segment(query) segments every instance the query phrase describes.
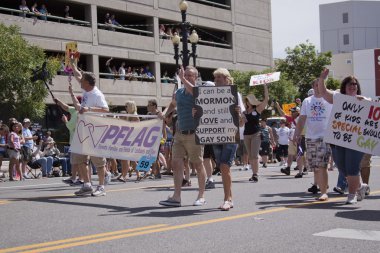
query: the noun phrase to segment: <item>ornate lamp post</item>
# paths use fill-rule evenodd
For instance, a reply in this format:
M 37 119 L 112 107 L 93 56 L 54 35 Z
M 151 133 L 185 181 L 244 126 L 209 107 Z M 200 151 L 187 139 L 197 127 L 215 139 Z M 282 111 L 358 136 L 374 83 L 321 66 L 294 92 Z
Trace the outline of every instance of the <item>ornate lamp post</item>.
M 181 0 L 179 7 L 181 12 L 182 17 L 181 28 L 181 32 L 179 37 L 175 32 L 172 41 L 174 48 L 174 58 L 176 61 L 176 67 L 178 70 L 178 64 L 179 58 L 181 58 L 183 67 L 187 67 L 189 65 L 190 57 L 193 57 L 193 65 L 196 66 L 196 44 L 198 43 L 199 39 L 198 35 L 195 30 L 191 31 L 190 39 L 189 36 L 191 25 L 190 23 L 186 21 L 186 16 L 188 4 L 185 0 Z M 179 55 L 179 52 L 180 35 L 182 37 L 182 50 Z M 189 51 L 188 46 L 188 38 L 192 45 L 192 52 Z

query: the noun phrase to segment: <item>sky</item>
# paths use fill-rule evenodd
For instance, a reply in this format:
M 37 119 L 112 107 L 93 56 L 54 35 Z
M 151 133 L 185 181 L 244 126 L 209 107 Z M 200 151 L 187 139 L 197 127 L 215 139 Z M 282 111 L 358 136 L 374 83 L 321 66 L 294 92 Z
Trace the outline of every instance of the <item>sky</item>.
M 320 38 L 319 15 L 319 5 L 328 3 L 341 2 L 345 0 L 271 0 L 272 8 L 272 25 L 273 47 L 273 58 L 286 58 L 285 47 L 293 47 L 307 40 L 316 46 L 318 51 L 320 51 Z

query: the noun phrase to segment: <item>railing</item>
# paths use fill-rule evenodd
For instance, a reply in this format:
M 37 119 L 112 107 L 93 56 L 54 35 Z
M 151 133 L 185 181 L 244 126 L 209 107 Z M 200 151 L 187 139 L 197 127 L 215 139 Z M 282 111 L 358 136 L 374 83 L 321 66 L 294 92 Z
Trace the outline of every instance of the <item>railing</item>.
M 150 77 L 142 75 L 134 75 L 128 76 L 130 75 L 125 75 L 125 81 L 139 81 L 154 82 L 155 80 L 155 78 L 154 77 Z M 121 76 L 117 74 L 105 73 L 99 73 L 100 78 L 101 77 L 104 77 L 110 79 L 121 80 L 120 77 Z
M 203 40 L 199 40 L 198 44 L 203 45 L 207 45 L 216 47 L 231 48 L 231 45 L 229 44 L 220 43 L 209 41 Z
M 6 8 L 4 7 L 0 7 L 0 11 L 3 11 L 8 12 L 12 15 L 14 15 L 14 13 L 20 14 L 25 17 L 28 15 L 29 16 L 44 18 L 45 21 L 49 21 L 48 20 L 48 19 L 55 20 L 57 20 L 60 24 L 62 20 L 63 21 L 66 23 L 71 23 L 78 24 L 84 26 L 89 26 L 92 24 L 90 23 L 91 22 L 74 19 L 61 17 L 48 14 L 43 15 L 34 13 L 34 12 L 23 11 L 15 9 Z
M 219 7 L 225 9 L 231 9 L 231 6 L 223 4 L 217 3 L 211 1 L 205 0 L 190 0 L 188 1 L 196 2 L 204 4 L 209 5 L 216 7 Z
M 101 28 L 108 30 L 114 31 L 115 30 L 119 30 L 123 32 L 130 33 L 139 34 L 137 35 L 153 36 L 153 32 L 144 30 L 142 30 L 131 28 L 120 26 L 115 25 L 111 24 L 104 24 L 98 23 L 98 27 Z

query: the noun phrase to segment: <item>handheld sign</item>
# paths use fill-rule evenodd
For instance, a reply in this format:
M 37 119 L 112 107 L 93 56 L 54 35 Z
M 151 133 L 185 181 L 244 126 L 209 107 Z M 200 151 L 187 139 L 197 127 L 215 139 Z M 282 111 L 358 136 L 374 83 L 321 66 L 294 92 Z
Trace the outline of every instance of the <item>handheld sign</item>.
M 78 52 L 78 47 L 77 42 L 68 42 L 67 44 L 66 42 L 65 59 L 65 68 L 68 68 L 70 65 L 70 59 L 72 58 L 76 59 L 75 60 L 76 65 L 78 61 L 79 60 L 77 56 Z
M 249 85 L 252 86 L 261 85 L 275 82 L 280 80 L 280 78 L 281 72 L 273 72 L 275 73 L 270 73 L 258 75 L 251 76 L 250 83 Z
M 219 86 L 215 87 L 207 86 L 194 87 L 194 93 L 196 113 L 195 117 L 196 121 L 196 143 L 201 145 L 208 144 L 216 144 L 239 143 L 239 117 L 235 110 L 238 103 L 238 95 L 236 86 Z
M 296 103 L 291 103 L 289 104 L 283 104 L 282 107 L 283 110 L 286 115 L 291 115 L 290 109 L 296 107 Z
M 137 171 L 144 171 L 148 172 L 153 163 L 156 161 L 156 157 L 150 156 L 142 156 L 138 162 L 138 164 L 136 168 Z
M 327 132 L 324 139 L 326 143 L 332 144 L 363 152 L 364 153 L 375 155 L 380 155 L 380 107 L 379 103 L 372 102 L 364 100 L 360 101 L 355 97 L 339 94 L 335 94 L 333 107 L 327 128 Z

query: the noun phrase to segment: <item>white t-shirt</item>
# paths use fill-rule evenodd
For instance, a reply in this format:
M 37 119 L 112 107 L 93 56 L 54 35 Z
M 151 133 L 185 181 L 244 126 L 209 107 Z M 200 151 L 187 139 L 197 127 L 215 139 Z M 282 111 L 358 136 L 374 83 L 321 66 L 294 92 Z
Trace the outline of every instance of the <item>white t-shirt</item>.
M 278 136 L 279 136 L 278 140 L 278 144 L 283 145 L 289 145 L 290 129 L 287 127 L 281 127 L 277 129 L 276 130 Z
M 307 127 L 306 132 L 306 138 L 315 139 L 322 138 L 325 136 L 325 132 L 327 127 L 330 115 L 332 109 L 332 105 L 322 98 L 318 98 L 313 96 L 307 98 L 303 101 L 301 111 L 301 115 L 307 116 L 305 126 Z
M 84 92 L 83 95 L 81 107 L 96 107 L 108 109 L 108 105 L 102 92 L 95 86 L 94 89 L 88 92 Z

